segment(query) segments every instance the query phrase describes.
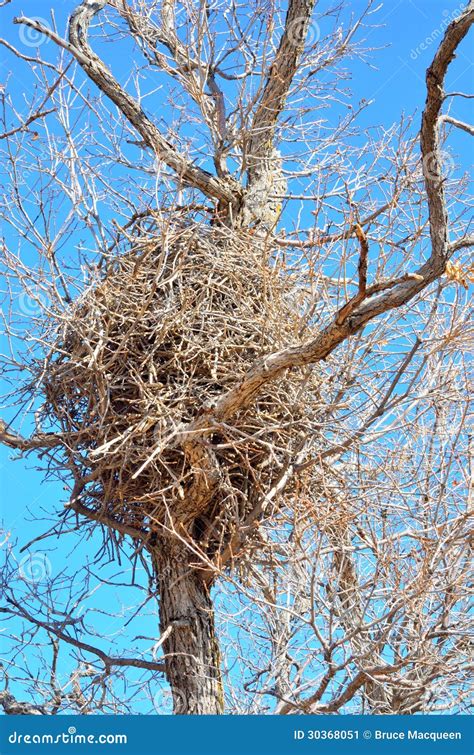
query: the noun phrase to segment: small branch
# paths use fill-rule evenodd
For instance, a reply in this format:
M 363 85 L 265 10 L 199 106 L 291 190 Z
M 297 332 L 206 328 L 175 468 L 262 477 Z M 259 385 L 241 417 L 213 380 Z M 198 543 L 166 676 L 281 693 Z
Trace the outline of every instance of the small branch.
M 449 115 L 445 114 L 446 115 L 441 116 L 440 120 L 451 124 L 462 130 L 463 130 L 472 136 L 474 136 L 474 127 L 464 122 L 458 120 Z
M 460 238 L 453 242 L 448 245 L 448 249 L 449 255 L 463 248 L 474 246 L 474 235 L 469 235 Z
M 396 203 L 398 197 L 394 197 L 392 200 L 386 203 L 358 223 L 352 224 L 347 230 L 337 233 L 328 234 L 317 236 L 311 239 L 302 241 L 291 241 L 290 239 L 276 238 L 275 243 L 279 246 L 283 247 L 304 248 L 309 248 L 352 238 L 356 233 L 358 225 L 363 227 L 368 225 L 375 219 Z
M 22 60 L 26 62 L 30 62 L 36 65 L 40 65 L 47 68 L 54 70 L 56 72 L 58 71 L 57 66 L 48 62 L 37 57 L 28 56 L 23 54 L 12 45 L 4 39 L 0 37 L 0 45 L 4 46 L 10 51 L 17 57 Z
M 79 649 L 97 656 L 104 664 L 107 671 L 112 667 L 116 666 L 121 667 L 133 667 L 154 671 L 165 672 L 165 664 L 133 658 L 120 658 L 108 655 L 103 651 L 89 644 L 70 636 L 60 629 L 41 620 L 33 616 L 14 600 L 7 597 L 6 602 L 14 607 L 18 612 L 18 614 L 26 620 L 54 635 L 59 639 Z M 7 613 L 9 612 L 7 608 L 1 608 L 0 612 Z
M 459 97 L 469 99 L 474 99 L 474 94 L 460 92 L 456 91 L 457 92 L 453 92 L 444 94 L 444 100 L 451 97 Z
M 224 181 L 191 163 L 170 144 L 164 138 L 153 122 L 148 118 L 138 102 L 122 88 L 102 61 L 91 49 L 88 42 L 88 32 L 90 24 L 95 15 L 105 7 L 107 0 L 99 0 L 92 4 L 82 2 L 71 15 L 69 26 L 69 41 L 64 40 L 53 31 L 36 20 L 21 16 L 14 19 L 14 23 L 26 25 L 45 35 L 73 55 L 88 76 L 117 107 L 136 129 L 146 144 L 154 151 L 158 158 L 175 171 L 180 181 L 201 190 L 206 195 L 224 202 L 231 203 L 235 201 L 240 190 L 240 185 L 229 178 Z
M 77 483 L 70 500 L 65 506 L 73 511 L 77 514 L 84 516 L 90 520 L 95 521 L 101 524 L 117 531 L 123 535 L 128 535 L 134 539 L 146 541 L 149 534 L 147 530 L 135 528 L 129 525 L 124 524 L 108 516 L 104 513 L 100 511 L 95 511 L 81 503 L 78 499 L 80 491 L 76 490 Z M 84 483 L 81 483 L 81 489 Z
M 11 136 L 18 132 L 26 130 L 31 123 L 52 113 L 52 112 L 56 112 L 56 108 L 52 108 L 47 110 L 42 110 L 47 102 L 59 85 L 61 81 L 66 74 L 71 65 L 71 62 L 60 74 L 56 81 L 49 87 L 36 113 L 32 114 L 21 126 L 14 129 L 1 135 L 0 136 L 0 140 Z
M 27 451 L 37 449 L 42 449 L 51 448 L 55 446 L 61 445 L 62 441 L 59 435 L 51 433 L 46 433 L 35 435 L 30 438 L 26 438 L 16 433 L 10 431 L 7 424 L 2 420 L 0 420 L 0 443 L 19 451 Z
M 44 715 L 46 711 L 42 706 L 32 704 L 27 702 L 19 701 L 11 694 L 6 690 L 0 691 L 0 706 L 2 706 L 3 710 L 6 715 Z
M 344 321 L 367 296 L 367 267 L 368 253 L 369 249 L 368 244 L 367 237 L 360 224 L 356 223 L 355 231 L 360 244 L 360 250 L 358 268 L 358 276 L 359 282 L 358 293 L 348 301 L 336 315 L 336 323 L 340 326 Z
M 360 244 L 360 251 L 358 268 L 359 286 L 359 293 L 363 296 L 365 296 L 367 287 L 367 279 L 368 253 L 369 249 L 367 237 L 359 223 L 356 226 L 356 234 Z
M 0 134 L 0 140 L 10 137 L 19 132 L 26 131 L 31 123 L 39 119 L 43 118 L 52 113 L 56 112 L 56 108 L 52 108 L 47 110 L 38 112 L 30 116 L 22 125 L 11 130 L 7 132 Z

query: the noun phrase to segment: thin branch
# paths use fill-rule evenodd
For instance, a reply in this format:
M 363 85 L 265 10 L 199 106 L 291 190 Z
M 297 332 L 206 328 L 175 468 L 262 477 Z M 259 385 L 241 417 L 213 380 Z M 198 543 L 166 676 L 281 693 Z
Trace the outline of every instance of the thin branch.
M 444 94 L 444 99 L 446 99 L 452 97 L 459 97 L 468 99 L 472 99 L 474 98 L 474 94 L 456 91 L 454 92 Z
M 57 111 L 55 107 L 47 110 L 43 110 L 44 106 L 58 87 L 61 81 L 66 74 L 71 65 L 70 62 L 60 74 L 56 81 L 48 88 L 46 94 L 38 107 L 36 112 L 29 117 L 22 125 L 0 135 L 0 139 L 4 139 L 22 131 L 27 130 L 29 125 L 36 120 L 43 118 L 52 113 Z
M 278 246 L 285 247 L 289 247 L 301 249 L 314 247 L 332 243 L 343 240 L 347 240 L 356 235 L 357 225 L 364 227 L 369 225 L 369 224 L 397 202 L 398 194 L 393 199 L 383 205 L 360 221 L 360 223 L 353 223 L 347 230 L 337 233 L 319 235 L 315 234 L 313 238 L 302 241 L 297 240 L 293 241 L 287 238 L 276 238 L 275 242 Z
M 29 117 L 22 125 L 11 130 L 7 132 L 0 134 L 0 140 L 13 136 L 14 134 L 28 130 L 29 125 L 35 121 L 39 119 L 43 118 L 52 113 L 56 111 L 56 108 L 51 108 L 44 111 L 39 111 Z
M 235 202 L 241 186 L 229 178 L 225 182 L 190 162 L 168 142 L 145 113 L 139 103 L 122 88 L 101 60 L 91 49 L 88 42 L 88 32 L 91 21 L 107 4 L 107 0 L 98 0 L 92 4 L 82 2 L 71 15 L 69 26 L 69 42 L 63 39 L 53 31 L 38 21 L 23 16 L 14 19 L 14 23 L 26 25 L 45 35 L 74 56 L 88 76 L 120 110 L 140 134 L 144 142 L 154 151 L 158 158 L 174 170 L 181 182 L 199 189 L 206 195 L 228 203 Z
M 466 123 L 452 117 L 452 116 L 446 114 L 441 117 L 441 121 L 449 123 L 466 132 L 472 136 L 474 136 L 474 127 Z
M 76 484 L 70 501 L 66 504 L 66 508 L 73 510 L 77 514 L 84 516 L 90 520 L 98 522 L 98 523 L 111 528 L 123 535 L 128 535 L 134 539 L 146 541 L 149 534 L 147 530 L 135 528 L 129 525 L 124 524 L 120 522 L 100 511 L 95 511 L 81 503 L 78 499 L 80 494 L 78 488 L 84 486 L 82 481 L 79 486 Z
M 448 250 L 450 255 L 456 251 L 460 249 L 469 247 L 474 246 L 474 235 L 467 235 L 453 242 L 448 245 Z
M 51 433 L 41 433 L 28 438 L 22 436 L 9 430 L 7 424 L 2 420 L 0 420 L 0 442 L 13 449 L 21 451 L 27 451 L 37 449 L 42 449 L 51 448 L 62 444 L 61 436 Z
M 97 656 L 103 662 L 107 671 L 113 666 L 122 667 L 132 667 L 155 671 L 164 672 L 165 668 L 164 663 L 160 663 L 133 658 L 120 658 L 109 655 L 100 649 L 76 639 L 53 625 L 47 623 L 32 615 L 16 601 L 14 599 L 7 597 L 6 602 L 14 607 L 17 611 L 19 615 L 36 626 L 40 627 L 67 643 L 79 649 Z M 9 608 L 0 608 L 0 612 L 5 613 L 10 613 Z
M 357 222 L 356 227 L 356 234 L 360 244 L 360 250 L 358 266 L 358 276 L 359 280 L 358 293 L 348 301 L 336 315 L 336 323 L 341 325 L 344 321 L 367 296 L 367 264 L 369 247 L 367 237 L 361 226 Z

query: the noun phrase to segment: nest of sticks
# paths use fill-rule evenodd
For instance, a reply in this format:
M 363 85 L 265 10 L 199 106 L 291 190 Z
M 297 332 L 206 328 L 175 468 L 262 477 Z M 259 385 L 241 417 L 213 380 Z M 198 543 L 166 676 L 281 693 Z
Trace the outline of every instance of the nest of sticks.
M 189 222 L 179 227 L 160 227 L 153 233 L 135 236 L 129 250 L 109 261 L 98 279 L 61 316 L 42 377 L 46 416 L 64 437 L 63 460 L 76 478 L 75 500 L 107 519 L 150 532 L 185 531 L 208 555 L 223 547 L 272 485 L 293 454 L 299 433 L 309 426 L 318 397 L 317 379 L 311 371 L 281 378 L 229 421 L 215 426 L 207 439 L 218 467 L 219 480 L 204 508 L 191 495 L 196 475 L 195 463 L 177 439 L 183 427 L 239 380 L 261 356 L 297 342 L 302 320 L 294 282 L 275 261 L 263 240 L 242 231 L 240 236 L 225 229 L 199 226 Z

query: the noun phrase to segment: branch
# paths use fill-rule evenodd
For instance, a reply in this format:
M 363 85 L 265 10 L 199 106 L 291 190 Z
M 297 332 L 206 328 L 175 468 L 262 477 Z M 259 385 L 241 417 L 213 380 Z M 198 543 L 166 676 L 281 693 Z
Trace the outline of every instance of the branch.
M 279 246 L 283 247 L 302 248 L 308 248 L 329 243 L 333 243 L 342 240 L 347 240 L 356 235 L 357 226 L 363 227 L 368 225 L 379 216 L 392 207 L 398 201 L 398 192 L 392 199 L 367 216 L 358 223 L 353 223 L 349 228 L 344 231 L 330 234 L 318 235 L 308 240 L 300 241 L 294 241 L 284 238 L 276 238 L 275 243 Z
M 187 524 L 192 524 L 197 516 L 201 515 L 212 498 L 221 480 L 221 471 L 218 461 L 210 443 L 204 439 L 197 437 L 189 440 L 184 446 L 187 460 L 191 467 L 193 475 L 193 481 L 185 493 L 185 498 L 182 512 L 176 512 L 178 518 L 185 528 Z M 190 502 L 192 502 L 192 511 L 190 511 Z
M 84 516 L 90 520 L 98 522 L 98 523 L 113 529 L 124 535 L 128 535 L 134 539 L 146 541 L 149 534 L 146 529 L 139 529 L 122 523 L 109 516 L 101 511 L 94 511 L 80 502 L 80 494 L 85 485 L 88 480 L 83 479 L 76 482 L 70 498 L 69 502 L 65 504 L 65 508 L 72 510 L 77 514 Z
M 25 55 L 21 53 L 12 45 L 4 39 L 0 37 L 0 45 L 5 47 L 21 60 L 45 67 L 55 71 L 56 73 L 58 69 L 56 66 L 38 57 L 34 57 Z
M 367 296 L 367 267 L 368 253 L 369 249 L 368 244 L 367 237 L 361 226 L 357 223 L 355 229 L 356 234 L 360 244 L 360 251 L 358 267 L 358 272 L 359 284 L 358 293 L 348 301 L 336 315 L 336 322 L 339 324 L 343 323 L 344 321 Z
M 447 261 L 448 239 L 448 220 L 442 172 L 438 128 L 441 109 L 444 99 L 444 78 L 458 46 L 467 34 L 474 20 L 474 0 L 470 1 L 464 12 L 447 27 L 444 37 L 426 74 L 427 97 L 421 125 L 421 150 L 423 161 L 423 169 L 428 205 L 432 253 L 426 265 L 424 274 L 437 276 L 443 273 Z
M 200 190 L 209 197 L 216 198 L 223 202 L 231 203 L 235 201 L 241 186 L 229 178 L 225 181 L 192 164 L 169 143 L 164 138 L 153 122 L 149 119 L 137 101 L 122 88 L 102 61 L 92 50 L 88 42 L 88 33 L 90 24 L 95 15 L 104 8 L 109 0 L 98 0 L 94 2 L 84 0 L 71 15 L 69 23 L 69 42 L 63 39 L 53 31 L 39 22 L 22 16 L 14 19 L 15 23 L 28 26 L 44 34 L 73 55 L 88 76 L 99 88 L 119 109 L 140 134 L 144 142 L 154 151 L 158 158 L 175 171 L 181 182 Z
M 463 130 L 472 136 L 474 136 L 474 127 L 470 125 L 456 119 L 449 115 L 445 114 L 441 118 L 442 121 L 449 123 Z
M 189 46 L 182 43 L 176 31 L 176 0 L 163 0 L 161 8 L 161 29 L 157 36 L 160 42 L 166 46 L 171 53 L 176 64 L 178 73 L 184 84 L 186 90 L 198 105 L 211 131 L 214 142 L 214 163 L 219 176 L 225 176 L 228 172 L 223 150 L 226 138 L 227 130 L 224 95 L 217 83 L 215 77 L 215 67 L 210 63 L 206 63 L 196 57 L 192 57 Z M 209 94 L 204 91 L 206 85 L 209 89 Z
M 164 0 L 161 9 L 161 28 L 157 28 L 144 14 L 136 12 L 123 0 L 109 0 L 109 4 L 113 6 L 126 22 L 132 35 L 136 38 L 149 64 L 158 66 L 169 75 L 179 80 L 188 94 L 198 105 L 204 118 L 210 129 L 214 144 L 214 163 L 219 177 L 228 175 L 223 150 L 227 131 L 224 98 L 223 93 L 216 83 L 214 72 L 216 68 L 212 63 L 208 63 L 194 56 L 189 46 L 182 43 L 176 32 L 176 13 L 174 0 Z M 171 65 L 166 55 L 156 50 L 158 42 L 164 45 L 172 55 L 175 66 Z M 204 91 L 207 85 L 210 92 Z
M 450 243 L 448 247 L 449 255 L 460 249 L 469 247 L 474 246 L 474 235 L 467 235 L 455 241 Z
M 249 185 L 258 175 L 260 165 L 271 155 L 273 148 L 274 135 L 278 119 L 284 107 L 288 92 L 299 65 L 316 0 L 290 0 L 286 17 L 284 30 L 277 53 L 270 69 L 261 99 L 254 116 L 250 132 L 251 133 L 247 157 Z
M 32 615 L 18 603 L 11 598 L 6 597 L 6 602 L 15 607 L 21 617 L 52 634 L 67 643 L 79 649 L 97 656 L 104 664 L 107 671 L 114 666 L 142 668 L 147 670 L 164 672 L 165 668 L 164 663 L 160 663 L 132 658 L 121 658 L 110 656 L 103 651 L 87 643 L 85 643 L 67 634 L 61 629 L 47 623 Z M 0 608 L 0 612 L 7 613 L 10 611 L 6 608 Z
M 203 579 L 210 585 L 214 579 L 216 571 L 221 571 L 225 566 L 239 551 L 252 531 L 255 524 L 265 512 L 278 494 L 282 493 L 285 488 L 294 475 L 301 467 L 301 463 L 307 452 L 308 442 L 304 442 L 293 460 L 289 462 L 283 469 L 274 482 L 270 490 L 264 495 L 260 499 L 249 514 L 246 517 L 243 523 L 235 533 L 231 540 L 222 553 L 218 553 L 216 559 L 216 563 L 213 569 L 204 569 Z
M 56 108 L 52 108 L 44 111 L 39 111 L 29 117 L 22 125 L 11 130 L 7 132 L 0 134 L 0 140 L 10 137 L 17 133 L 28 130 L 28 126 L 33 122 L 39 119 L 43 118 L 52 113 L 56 111 Z
M 456 91 L 454 92 L 446 93 L 444 96 L 445 101 L 447 98 L 454 97 L 459 97 L 468 99 L 472 99 L 474 98 L 474 94 L 467 93 Z
M 45 709 L 41 706 L 19 701 L 11 694 L 6 690 L 0 691 L 0 703 L 6 715 L 45 715 Z
M 0 140 L 11 136 L 17 133 L 28 129 L 28 127 L 31 123 L 48 115 L 56 111 L 56 108 L 51 108 L 47 110 L 43 110 L 46 103 L 51 97 L 59 85 L 62 79 L 66 74 L 71 64 L 70 62 L 60 74 L 56 81 L 49 87 L 43 99 L 38 107 L 36 112 L 29 116 L 25 122 L 20 126 L 13 129 L 0 135 Z M 13 52 L 16 52 L 13 47 Z
M 203 436 L 210 435 L 217 424 L 227 419 L 250 404 L 265 385 L 282 377 L 287 370 L 308 365 L 327 358 L 342 342 L 359 331 L 370 321 L 379 315 L 406 304 L 444 273 L 447 261 L 454 247 L 459 248 L 469 243 L 469 237 L 450 245 L 447 236 L 447 217 L 441 172 L 437 129 L 442 98 L 442 83 L 447 69 L 457 47 L 467 33 L 474 20 L 474 0 L 471 1 L 467 10 L 447 27 L 445 36 L 427 73 L 428 96 L 422 120 L 422 150 L 432 243 L 432 253 L 429 259 L 414 272 L 389 283 L 390 289 L 373 297 L 376 287 L 366 288 L 366 237 L 360 225 L 357 231 L 361 247 L 361 260 L 359 264 L 359 306 L 352 305 L 341 322 L 341 314 L 347 306 L 343 307 L 330 324 L 307 343 L 287 348 L 259 359 L 237 385 L 225 393 L 211 405 L 205 406 L 200 414 L 182 430 L 173 436 L 173 442 L 185 443 L 190 436 L 199 433 Z M 434 158 L 429 170 L 425 158 L 429 155 Z
M 26 438 L 9 430 L 7 425 L 4 421 L 0 419 L 0 443 L 16 450 L 23 451 L 51 448 L 62 443 L 61 437 L 53 433 L 42 433 L 35 435 L 30 438 Z

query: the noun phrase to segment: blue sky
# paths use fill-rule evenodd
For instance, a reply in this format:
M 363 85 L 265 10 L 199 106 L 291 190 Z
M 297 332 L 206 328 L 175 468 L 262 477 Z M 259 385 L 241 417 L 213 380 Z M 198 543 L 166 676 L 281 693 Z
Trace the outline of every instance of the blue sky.
M 364 98 L 374 104 L 361 115 L 360 125 L 382 124 L 386 127 L 399 120 L 401 114 L 416 114 L 415 122 L 418 126 L 425 96 L 424 74 L 446 23 L 465 4 L 458 0 L 394 0 L 384 4 L 375 18 L 378 27 L 363 35 L 369 44 L 379 49 L 372 54 L 370 67 L 359 62 L 352 67 L 352 79 L 348 84 L 353 90 L 355 103 Z M 0 445 L 0 511 L 4 530 L 11 533 L 11 541 L 17 540 L 20 547 L 52 525 L 56 510 L 60 509 L 67 495 L 59 483 L 43 481 L 43 475 L 33 469 L 34 459 L 14 461 L 12 452 Z M 77 570 L 100 546 L 100 536 L 79 544 L 75 535 L 64 537 L 64 544 L 44 540 L 35 547 L 47 554 L 56 575 L 63 567 L 65 554 L 71 554 L 67 558 L 68 569 Z M 32 49 L 25 47 L 24 31 L 11 23 L 13 17 L 20 14 L 50 20 L 51 0 L 15 1 L 0 10 L 1 35 L 23 52 L 31 55 Z M 17 98 L 27 97 L 31 87 L 31 77 L 27 64 L 18 60 L 1 46 L 0 85 L 11 73 L 10 84 Z M 464 42 L 460 49 L 447 86 L 449 90 L 473 91 L 472 39 Z M 95 610 L 113 608 L 118 599 L 118 588 L 99 589 L 89 603 Z M 450 148 L 466 165 L 469 161 L 469 143 L 467 134 L 456 132 L 450 142 Z M 66 17 L 76 4 L 68 0 L 55 1 L 54 8 L 58 30 L 64 29 Z M 139 634 L 152 636 L 157 629 L 154 615 L 141 619 L 139 632 L 132 621 L 129 636 Z M 110 636 L 122 626 L 123 618 L 118 616 L 116 623 L 97 614 L 96 625 L 105 636 Z M 452 111 L 455 117 L 472 122 L 472 101 L 457 99 Z M 109 63 L 118 70 L 126 68 L 127 61 L 120 57 L 111 45 L 104 49 Z M 132 604 L 136 598 L 136 589 L 130 589 L 130 597 L 125 589 L 120 588 L 120 601 Z M 110 579 L 119 568 L 112 563 L 102 567 L 100 574 Z M 366 5 L 359 0 L 355 0 L 349 4 L 356 15 Z M 48 56 L 53 54 L 52 45 L 48 45 Z M 38 511 L 45 521 L 37 521 Z M 76 549 L 70 553 L 70 547 L 74 542 Z M 15 549 L 19 560 L 24 557 Z

